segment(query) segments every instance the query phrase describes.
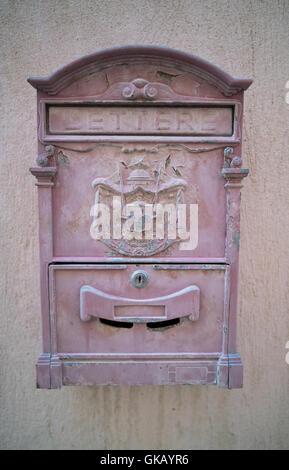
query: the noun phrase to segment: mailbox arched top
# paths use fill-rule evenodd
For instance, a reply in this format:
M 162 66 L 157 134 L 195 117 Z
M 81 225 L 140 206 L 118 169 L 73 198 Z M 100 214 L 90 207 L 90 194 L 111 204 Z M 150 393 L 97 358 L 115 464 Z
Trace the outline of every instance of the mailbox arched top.
M 174 49 L 156 46 L 143 46 L 125 46 L 107 49 L 83 56 L 60 68 L 47 77 L 32 77 L 28 78 L 28 82 L 36 89 L 49 95 L 56 95 L 74 82 L 105 67 L 112 65 L 116 65 L 124 61 L 132 62 L 136 60 L 152 61 L 157 60 L 166 64 L 184 68 L 202 80 L 216 87 L 222 93 L 228 97 L 246 89 L 252 84 L 252 79 L 238 79 L 233 77 L 215 65 L 197 56 Z

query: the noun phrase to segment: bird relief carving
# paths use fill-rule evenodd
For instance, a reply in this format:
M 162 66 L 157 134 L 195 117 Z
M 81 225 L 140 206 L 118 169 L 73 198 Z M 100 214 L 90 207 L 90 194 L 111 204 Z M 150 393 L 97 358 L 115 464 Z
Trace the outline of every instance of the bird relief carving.
M 125 256 L 142 257 L 151 256 L 166 250 L 175 242 L 187 239 L 191 235 L 186 232 L 186 207 L 184 200 L 187 183 L 178 168 L 173 166 L 169 154 L 165 159 L 156 161 L 154 166 L 150 165 L 143 156 L 137 155 L 128 162 L 121 160 L 117 163 L 115 172 L 107 177 L 98 177 L 93 180 L 92 187 L 95 192 L 95 201 L 90 213 L 93 218 L 90 230 L 92 238 L 102 241 L 114 252 Z

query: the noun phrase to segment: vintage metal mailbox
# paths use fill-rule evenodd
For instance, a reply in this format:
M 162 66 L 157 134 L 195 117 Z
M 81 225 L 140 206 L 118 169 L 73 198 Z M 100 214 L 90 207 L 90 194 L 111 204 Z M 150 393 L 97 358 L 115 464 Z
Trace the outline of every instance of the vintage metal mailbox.
M 243 94 L 252 82 L 247 79 L 235 79 L 215 66 L 195 56 L 175 50 L 148 46 L 127 46 L 94 53 L 70 63 L 46 78 L 28 78 L 29 83 L 38 90 L 38 167 L 29 169 L 36 178 L 39 201 L 40 263 L 43 340 L 43 351 L 37 363 L 37 382 L 39 388 L 58 388 L 62 385 L 133 384 L 215 384 L 221 387 L 237 388 L 242 386 L 242 362 L 236 350 L 236 334 L 241 182 L 249 171 L 241 168 Z

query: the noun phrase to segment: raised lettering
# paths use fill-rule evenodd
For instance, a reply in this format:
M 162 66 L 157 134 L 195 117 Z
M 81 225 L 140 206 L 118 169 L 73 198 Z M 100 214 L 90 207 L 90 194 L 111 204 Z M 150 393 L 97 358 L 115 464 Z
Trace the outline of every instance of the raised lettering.
M 92 135 L 105 134 L 128 135 L 184 135 L 188 136 L 199 135 L 205 135 L 228 136 L 232 135 L 232 108 L 228 106 L 224 107 L 208 107 L 192 106 L 188 107 L 176 106 L 169 107 L 151 106 L 124 106 L 116 108 L 115 106 L 81 106 L 77 105 L 71 106 L 54 106 L 50 105 L 48 111 L 49 134 L 59 134 L 70 135 L 83 133 Z

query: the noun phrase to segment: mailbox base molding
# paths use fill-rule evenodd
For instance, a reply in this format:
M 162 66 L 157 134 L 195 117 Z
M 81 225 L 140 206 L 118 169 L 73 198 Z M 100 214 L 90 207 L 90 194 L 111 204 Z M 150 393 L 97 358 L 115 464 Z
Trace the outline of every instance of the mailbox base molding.
M 52 357 L 48 354 L 41 354 L 37 363 L 37 388 L 52 389 L 59 389 L 63 386 L 71 386 L 84 385 L 88 386 L 105 385 L 214 385 L 223 388 L 242 388 L 243 368 L 239 354 L 221 355 L 216 354 L 206 357 L 191 359 L 182 358 L 178 360 L 156 357 L 151 357 L 146 360 L 142 358 L 121 358 L 113 360 L 103 357 L 99 359 L 91 357 L 77 357 L 73 360 L 63 357 L 56 356 Z

